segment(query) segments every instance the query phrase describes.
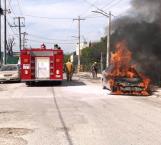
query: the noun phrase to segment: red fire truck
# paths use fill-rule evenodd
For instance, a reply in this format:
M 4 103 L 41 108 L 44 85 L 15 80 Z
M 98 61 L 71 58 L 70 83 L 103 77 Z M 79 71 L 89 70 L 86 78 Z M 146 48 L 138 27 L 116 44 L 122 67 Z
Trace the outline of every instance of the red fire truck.
M 59 49 L 46 49 L 46 47 L 42 47 L 40 48 L 34 48 L 21 50 L 21 56 L 20 54 L 21 62 L 21 81 L 26 82 L 27 85 L 31 85 L 35 82 L 44 81 L 52 81 L 61 82 L 63 79 L 63 50 Z

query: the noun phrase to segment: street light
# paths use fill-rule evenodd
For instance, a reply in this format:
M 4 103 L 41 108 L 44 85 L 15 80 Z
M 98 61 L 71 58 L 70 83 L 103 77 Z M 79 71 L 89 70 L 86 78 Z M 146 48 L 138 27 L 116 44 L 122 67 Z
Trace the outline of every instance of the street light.
M 109 14 L 104 11 L 100 9 L 95 10 L 97 11 L 91 11 L 95 13 L 101 14 L 109 19 L 108 23 L 109 22 L 108 24 L 109 26 L 107 34 L 107 49 L 106 62 L 106 67 L 108 67 L 110 62 L 110 43 L 111 29 L 111 17 L 112 15 L 110 11 Z

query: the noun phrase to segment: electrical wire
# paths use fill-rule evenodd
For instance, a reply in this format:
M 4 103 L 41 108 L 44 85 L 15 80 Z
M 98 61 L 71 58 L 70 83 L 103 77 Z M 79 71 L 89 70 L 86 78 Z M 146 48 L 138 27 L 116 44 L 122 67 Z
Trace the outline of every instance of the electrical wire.
M 16 18 L 16 14 L 12 6 L 11 1 L 12 0 L 10 0 L 8 8 L 9 7 L 11 10 L 11 14 L 13 14 Z
M 21 7 L 20 2 L 21 1 L 17 0 L 17 2 L 19 9 L 21 15 L 23 16 L 23 12 Z
M 42 41 L 32 39 L 28 39 L 28 41 L 37 42 L 41 43 Z M 47 44 L 54 44 L 54 42 L 48 42 L 44 41 L 46 45 Z M 61 42 L 58 44 L 77 44 L 73 42 L 74 43 L 65 43 Z
M 88 12 L 93 6 L 91 6 L 91 3 L 89 8 L 88 6 L 88 9 L 86 10 L 81 14 L 79 15 L 81 16 Z M 94 6 L 94 3 L 98 2 L 96 1 L 98 0 L 95 0 L 93 3 Z M 86 0 L 84 0 L 84 1 L 85 1 Z
M 106 11 L 111 8 L 117 5 L 123 1 L 121 0 L 112 0 L 110 1 L 106 4 L 104 4 L 106 5 L 101 8 L 98 8 L 93 2 L 93 4 L 88 1 L 89 0 L 83 0 L 90 5 L 92 6 L 90 7 L 95 7 L 97 10 Z M 91 15 L 84 16 L 88 18 L 89 16 L 89 18 L 92 17 L 93 14 L 89 14 Z M 105 10 L 103 10 L 104 8 Z M 97 16 L 96 18 L 98 18 Z M 107 9 L 105 9 L 105 8 L 106 8 Z
M 13 33 L 14 35 L 18 35 L 16 33 L 16 31 L 15 33 L 11 26 L 9 22 L 8 21 L 7 19 L 7 23 L 10 29 Z M 17 37 L 18 37 L 19 36 L 17 36 Z
M 43 19 L 56 20 L 73 20 L 73 18 L 58 18 L 44 17 L 40 16 L 28 15 L 24 15 L 27 17 L 31 17 Z
M 31 34 L 29 33 L 28 35 L 32 36 L 39 39 L 43 39 L 55 41 L 66 41 L 77 40 L 75 39 L 67 39 L 69 40 L 65 39 L 61 39 L 49 38 L 42 36 Z
M 115 3 L 114 3 L 107 7 L 106 8 L 105 10 L 107 11 L 108 10 L 111 8 L 115 7 L 116 6 L 122 2 L 124 1 L 120 0 L 116 0 Z

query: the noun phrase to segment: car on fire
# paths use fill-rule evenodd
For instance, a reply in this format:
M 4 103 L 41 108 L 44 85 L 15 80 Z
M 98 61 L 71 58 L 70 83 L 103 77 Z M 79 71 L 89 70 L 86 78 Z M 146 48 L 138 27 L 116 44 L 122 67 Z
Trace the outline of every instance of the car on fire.
M 20 76 L 19 65 L 15 64 L 8 64 L 6 65 L 2 65 L 0 69 L 0 81 L 1 83 L 4 82 L 16 81 L 20 81 Z
M 111 66 L 107 68 L 107 69 L 103 71 L 102 75 L 103 89 L 108 89 L 110 90 L 112 94 L 121 95 L 136 95 L 147 96 L 151 94 L 149 81 L 148 80 L 143 78 L 139 73 L 137 73 L 136 69 L 131 67 L 126 70 L 129 74 L 128 76 L 126 72 L 126 75 L 112 75 L 113 67 L 114 66 Z

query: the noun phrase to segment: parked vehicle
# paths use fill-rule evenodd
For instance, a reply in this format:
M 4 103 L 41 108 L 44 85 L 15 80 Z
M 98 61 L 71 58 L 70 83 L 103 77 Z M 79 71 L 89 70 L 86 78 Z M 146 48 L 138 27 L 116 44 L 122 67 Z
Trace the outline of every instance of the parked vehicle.
M 0 69 L 0 82 L 5 82 L 8 81 L 6 82 L 11 81 L 20 81 L 20 76 L 19 65 L 15 64 L 9 64 L 5 65 L 2 65 Z
M 61 82 L 63 79 L 63 50 L 59 49 L 48 49 L 45 47 L 40 47 L 42 48 L 37 48 L 27 49 L 21 50 L 21 81 L 26 82 L 27 85 L 33 85 L 35 81 L 36 82 L 45 81 L 50 81 Z

